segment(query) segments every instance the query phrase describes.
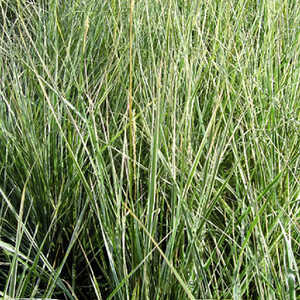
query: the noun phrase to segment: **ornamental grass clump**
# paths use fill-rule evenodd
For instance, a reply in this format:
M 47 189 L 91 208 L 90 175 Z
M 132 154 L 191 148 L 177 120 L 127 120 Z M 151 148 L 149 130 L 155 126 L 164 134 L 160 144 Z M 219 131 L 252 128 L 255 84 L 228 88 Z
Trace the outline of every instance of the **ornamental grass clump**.
M 0 6 L 0 297 L 4 299 L 36 298 L 63 299 L 296 299 L 299 294 L 299 227 L 300 161 L 299 155 L 300 95 L 300 55 L 299 25 L 300 7 L 297 1 L 149 1 L 118 0 L 104 1 L 19 1 L 1 0 Z

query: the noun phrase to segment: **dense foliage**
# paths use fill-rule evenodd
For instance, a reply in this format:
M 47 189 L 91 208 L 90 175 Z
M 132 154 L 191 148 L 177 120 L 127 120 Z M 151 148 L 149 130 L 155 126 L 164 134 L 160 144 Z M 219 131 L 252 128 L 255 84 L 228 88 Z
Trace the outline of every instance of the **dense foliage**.
M 109 299 L 294 299 L 299 295 L 300 227 L 299 143 L 300 113 L 300 6 L 297 0 L 193 1 L 176 0 L 42 1 L 1 0 L 0 8 L 0 295 L 8 298 Z

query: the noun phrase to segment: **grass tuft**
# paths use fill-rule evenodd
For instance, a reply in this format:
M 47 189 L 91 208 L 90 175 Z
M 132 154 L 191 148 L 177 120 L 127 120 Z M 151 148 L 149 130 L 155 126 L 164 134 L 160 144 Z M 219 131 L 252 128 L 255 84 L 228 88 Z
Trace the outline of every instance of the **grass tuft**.
M 300 44 L 299 25 L 300 7 L 297 1 L 182 1 L 120 1 L 1 0 L 0 6 L 0 296 L 4 299 L 259 299 L 297 299 L 299 294 L 300 178 L 299 136 L 300 114 Z

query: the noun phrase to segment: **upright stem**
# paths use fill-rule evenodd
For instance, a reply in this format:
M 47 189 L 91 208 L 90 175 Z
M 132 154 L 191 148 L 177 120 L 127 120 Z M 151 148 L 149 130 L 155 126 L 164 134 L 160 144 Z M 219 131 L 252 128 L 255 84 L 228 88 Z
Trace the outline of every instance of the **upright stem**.
M 134 4 L 134 0 L 130 0 L 130 28 L 129 51 L 129 61 L 130 59 L 129 66 L 129 120 L 130 124 L 129 135 L 129 148 L 130 146 L 129 153 L 129 188 L 130 200 L 134 200 L 135 195 L 134 172 L 134 166 L 135 162 L 134 155 L 135 157 L 134 145 L 135 141 L 134 134 L 133 107 L 133 95 L 132 97 L 133 91 L 133 18 Z

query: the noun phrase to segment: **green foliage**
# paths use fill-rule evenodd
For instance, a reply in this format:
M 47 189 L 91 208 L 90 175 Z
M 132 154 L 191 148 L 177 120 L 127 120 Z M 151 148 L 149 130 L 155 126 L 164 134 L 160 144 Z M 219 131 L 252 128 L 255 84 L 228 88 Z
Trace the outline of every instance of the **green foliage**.
M 0 296 L 5 298 L 124 299 L 294 299 L 299 295 L 300 198 L 299 177 L 300 74 L 299 5 L 297 1 L 186 1 L 180 0 L 158 1 L 94 1 L 42 1 L 0 0 Z

